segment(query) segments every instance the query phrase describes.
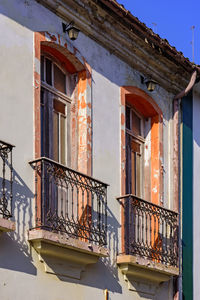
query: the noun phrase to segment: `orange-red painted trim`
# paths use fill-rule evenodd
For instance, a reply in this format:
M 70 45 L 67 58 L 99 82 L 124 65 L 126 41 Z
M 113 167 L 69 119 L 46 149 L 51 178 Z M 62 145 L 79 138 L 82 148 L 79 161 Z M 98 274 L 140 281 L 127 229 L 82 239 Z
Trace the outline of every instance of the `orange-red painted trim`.
M 78 145 L 78 170 L 83 172 L 86 174 L 91 175 L 92 144 L 91 137 L 92 126 L 91 125 L 91 69 L 89 65 L 82 56 L 82 62 L 80 62 L 80 66 L 84 65 L 86 70 L 77 72 L 75 67 L 63 53 L 67 50 L 73 61 L 79 61 L 78 54 L 80 58 L 80 53 L 67 41 L 66 41 L 57 34 L 53 34 L 46 32 L 36 32 L 34 35 L 35 64 L 34 65 L 34 119 L 35 127 L 34 140 L 35 158 L 39 158 L 41 155 L 41 131 L 40 108 L 40 101 L 41 79 L 38 70 L 40 62 L 42 50 L 49 53 L 59 60 L 62 65 L 71 73 L 78 72 L 78 85 L 77 92 L 75 92 L 75 98 L 71 108 L 72 112 L 72 132 L 77 135 Z M 41 183 L 39 174 L 38 173 L 37 194 L 37 211 L 36 220 L 38 226 L 41 215 L 40 205 L 41 201 L 40 189 Z M 65 50 L 62 54 L 58 49 Z M 70 48 L 72 52 L 69 51 Z
M 69 59 L 65 58 L 67 57 L 65 56 L 60 52 L 56 49 L 46 45 L 41 45 L 41 49 L 43 52 L 51 54 L 52 56 L 56 58 L 67 71 L 72 74 L 77 72 L 76 68 L 74 66 L 69 60 Z
M 139 113 L 145 117 L 151 117 L 151 184 L 151 201 L 156 204 L 163 204 L 159 202 L 162 198 L 162 186 L 163 182 L 161 169 L 162 163 L 163 148 L 162 133 L 163 128 L 162 123 L 163 119 L 161 110 L 153 98 L 143 91 L 136 87 L 130 86 L 125 87 L 121 87 L 121 193 L 123 196 L 126 192 L 125 188 L 126 184 L 126 153 L 125 130 L 125 107 L 126 103 L 127 103 L 134 107 Z M 124 239 L 124 212 L 122 207 L 121 215 L 122 233 L 122 252 L 126 251 L 125 250 Z
M 159 204 L 160 200 L 159 198 L 160 190 L 160 159 L 159 154 L 160 150 L 159 139 L 159 115 L 157 114 L 151 118 L 151 202 L 157 204 Z

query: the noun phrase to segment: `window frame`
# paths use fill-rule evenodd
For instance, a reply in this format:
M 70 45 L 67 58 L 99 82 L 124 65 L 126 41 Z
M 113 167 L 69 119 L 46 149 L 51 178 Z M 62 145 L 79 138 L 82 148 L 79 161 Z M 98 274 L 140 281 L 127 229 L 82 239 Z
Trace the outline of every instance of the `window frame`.
M 128 141 L 126 141 L 126 188 L 130 191 L 128 186 L 130 185 L 130 180 L 131 182 L 131 193 L 138 197 L 142 198 L 144 195 L 144 184 L 142 179 L 144 175 L 144 148 L 145 144 L 144 131 L 145 122 L 144 117 L 135 110 L 132 106 L 127 103 L 125 106 L 125 112 L 127 107 L 130 109 L 130 129 L 126 127 L 126 122 L 125 124 L 126 140 L 128 134 L 131 139 L 131 140 L 140 145 L 140 152 L 132 152 L 137 153 L 135 159 L 134 179 L 135 177 L 134 189 L 135 191 L 133 192 L 132 180 L 133 176 L 132 165 L 132 157 L 127 158 L 127 154 L 128 150 L 127 147 L 131 147 L 132 146 L 128 145 Z M 141 135 L 134 133 L 133 129 L 132 128 L 132 111 L 140 120 L 140 127 Z M 139 171 L 137 169 L 137 156 L 140 156 L 140 164 Z M 138 183 L 137 174 L 139 172 L 139 188 L 138 187 Z M 139 194 L 138 194 L 137 190 L 139 189 Z M 127 178 L 127 177 L 131 177 L 132 178 Z M 129 149 L 129 151 L 133 151 L 131 150 Z
M 68 89 L 70 85 L 69 81 L 70 73 L 64 68 L 61 65 L 56 58 L 55 58 L 47 53 L 43 52 L 41 54 L 41 60 L 42 62 L 42 57 L 44 57 L 44 68 L 43 72 L 44 76 L 44 80 L 42 80 L 42 75 L 41 78 L 41 87 L 47 88 L 50 91 L 60 97 L 64 100 L 70 102 L 72 102 L 72 98 L 68 95 L 67 94 L 67 89 Z M 61 70 L 64 75 L 65 73 L 65 84 L 66 92 L 64 93 L 55 88 L 54 83 L 54 65 L 55 65 Z M 51 71 L 52 85 L 48 84 L 46 80 L 46 59 L 50 60 L 52 64 Z M 41 66 L 42 68 L 42 64 L 41 62 Z
M 58 160 L 54 159 L 56 161 L 65 165 L 69 165 L 70 145 L 70 139 L 68 138 L 70 131 L 70 107 L 72 100 L 68 95 L 58 90 L 54 86 L 54 64 L 65 74 L 66 86 L 65 84 L 67 94 L 67 76 L 69 73 L 61 67 L 57 60 L 50 55 L 45 53 L 41 53 L 41 62 L 43 56 L 44 62 L 43 67 L 44 77 L 43 81 L 41 75 L 41 92 L 45 93 L 47 92 L 51 94 L 52 100 L 52 112 L 51 110 L 52 118 L 52 124 L 50 125 L 52 128 L 52 132 L 50 133 L 51 130 L 45 133 L 45 128 L 44 130 L 45 125 L 41 124 L 41 151 L 45 152 L 45 146 L 43 145 L 45 141 L 44 138 L 45 134 L 48 134 L 52 139 L 54 134 L 53 127 L 54 122 L 53 117 L 55 112 L 58 113 L 59 122 L 58 127 L 59 146 L 58 147 Z M 64 114 L 65 120 L 65 145 L 64 143 L 65 155 L 64 162 L 62 161 L 61 130 L 60 120 L 61 118 L 61 113 L 56 111 L 54 108 L 54 102 L 55 100 L 64 104 L 65 106 L 65 116 Z M 52 86 L 46 82 L 46 58 L 51 61 L 51 66 Z M 47 104 L 47 108 L 49 111 L 49 103 L 44 104 L 40 97 L 40 105 L 44 107 Z M 54 146 L 52 141 L 52 147 L 51 151 L 53 156 L 54 149 L 53 151 Z M 42 113 L 43 115 L 42 119 L 44 123 L 44 108 Z M 50 147 L 50 142 L 48 146 Z M 50 148 L 49 151 L 50 153 Z

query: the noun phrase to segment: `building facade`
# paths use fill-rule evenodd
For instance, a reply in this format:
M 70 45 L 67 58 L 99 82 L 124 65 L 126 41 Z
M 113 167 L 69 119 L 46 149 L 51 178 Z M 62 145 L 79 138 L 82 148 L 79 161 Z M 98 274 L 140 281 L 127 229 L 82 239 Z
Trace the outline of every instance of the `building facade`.
M 1 101 L 0 120 L 0 141 L 2 175 L 1 179 L 0 224 L 1 233 L 0 254 L 1 299 L 59 300 L 70 299 L 147 299 L 177 299 L 181 280 L 177 283 L 180 272 L 180 228 L 179 224 L 180 190 L 180 168 L 179 135 L 180 107 L 174 97 L 185 88 L 193 70 L 193 65 L 165 41 L 155 34 L 114 0 L 85 1 L 75 0 L 45 1 L 17 0 L 12 2 L 0 1 L 1 51 L 0 97 Z M 72 25 L 72 20 L 80 32 L 76 40 L 71 40 L 63 28 L 63 23 Z

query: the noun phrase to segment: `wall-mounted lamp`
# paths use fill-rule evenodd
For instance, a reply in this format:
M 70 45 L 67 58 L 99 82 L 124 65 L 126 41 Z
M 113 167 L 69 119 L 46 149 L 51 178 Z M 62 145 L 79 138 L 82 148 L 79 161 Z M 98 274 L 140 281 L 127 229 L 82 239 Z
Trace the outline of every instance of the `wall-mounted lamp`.
M 63 31 L 65 33 L 67 32 L 70 39 L 72 40 L 76 40 L 78 36 L 80 30 L 74 26 L 74 22 L 72 20 L 68 25 L 64 23 L 62 23 Z
M 158 83 L 154 80 L 149 78 L 144 78 L 142 75 L 141 77 L 141 82 L 142 84 L 146 84 L 148 91 L 152 92 L 153 90 L 154 92 L 155 87 Z
M 157 84 L 157 82 L 151 79 L 149 80 L 148 80 L 145 82 L 148 90 L 148 91 L 152 92 L 150 91 L 154 91 L 155 87 Z

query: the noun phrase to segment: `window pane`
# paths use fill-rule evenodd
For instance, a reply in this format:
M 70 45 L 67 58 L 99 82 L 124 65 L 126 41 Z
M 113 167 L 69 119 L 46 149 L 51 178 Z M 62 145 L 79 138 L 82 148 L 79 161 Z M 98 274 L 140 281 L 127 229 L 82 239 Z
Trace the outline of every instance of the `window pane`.
M 140 182 L 141 170 L 141 156 L 140 154 L 141 150 L 141 146 L 137 141 L 133 140 L 131 142 L 131 176 L 132 180 L 131 181 L 132 189 L 132 193 L 139 197 L 141 196 L 141 191 L 140 186 L 141 186 Z
M 131 193 L 134 195 L 136 195 L 136 153 L 132 151 L 131 152 Z
M 125 115 L 126 119 L 126 128 L 130 130 L 131 129 L 130 126 L 130 108 L 126 106 L 126 117 Z
M 48 59 L 46 57 L 46 82 L 50 85 L 52 85 L 52 62 Z
M 75 74 L 72 75 L 66 74 L 66 92 L 67 96 L 72 97 L 72 95 L 76 87 L 77 83 L 77 75 Z
M 66 146 L 65 142 L 66 130 L 66 121 L 65 117 L 61 115 L 60 123 L 61 121 L 60 128 L 60 139 L 61 155 L 61 162 L 62 164 L 66 164 L 66 149 L 65 145 Z
M 44 149 L 44 137 L 45 133 L 44 120 L 44 92 L 45 91 L 41 90 L 41 107 L 40 111 L 41 121 L 41 155 L 44 156 L 45 156 Z
M 132 113 L 132 132 L 133 130 L 134 134 L 139 135 L 141 135 L 141 120 L 136 114 L 133 110 Z
M 41 56 L 41 80 L 44 81 L 44 56 Z
M 66 78 L 64 73 L 54 64 L 54 86 L 55 88 L 63 93 L 66 93 Z
M 58 113 L 54 111 L 53 116 L 53 159 L 57 161 L 59 161 L 59 123 L 58 123 L 59 121 L 59 117 Z
M 141 157 L 137 152 L 136 155 L 136 195 L 139 197 L 141 197 L 141 190 L 140 177 L 141 173 L 140 175 L 141 171 Z

